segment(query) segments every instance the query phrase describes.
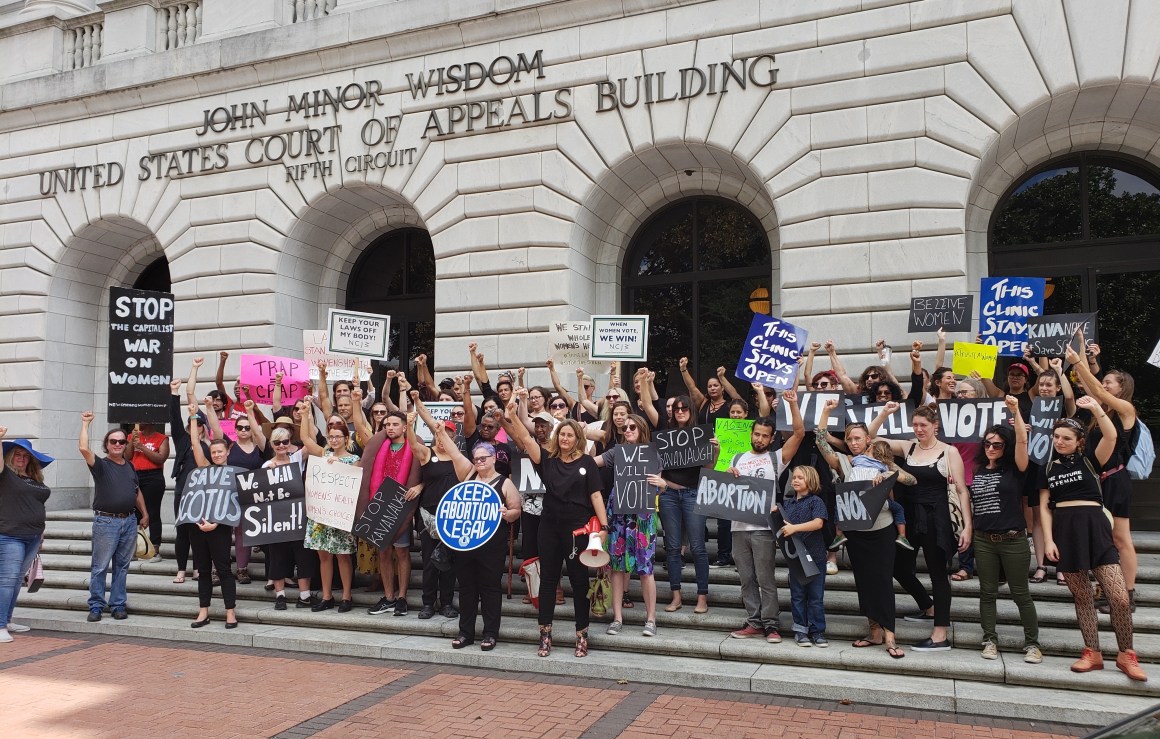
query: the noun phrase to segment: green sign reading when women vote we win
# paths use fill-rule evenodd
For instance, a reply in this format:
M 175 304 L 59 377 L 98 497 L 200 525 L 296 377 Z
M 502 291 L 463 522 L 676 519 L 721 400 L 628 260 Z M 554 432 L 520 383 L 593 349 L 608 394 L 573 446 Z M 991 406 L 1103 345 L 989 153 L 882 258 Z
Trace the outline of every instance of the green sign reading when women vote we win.
M 729 469 L 732 459 L 738 454 L 751 451 L 751 434 L 754 423 L 753 419 L 716 419 L 715 433 L 720 449 L 717 462 L 714 469 L 723 472 Z

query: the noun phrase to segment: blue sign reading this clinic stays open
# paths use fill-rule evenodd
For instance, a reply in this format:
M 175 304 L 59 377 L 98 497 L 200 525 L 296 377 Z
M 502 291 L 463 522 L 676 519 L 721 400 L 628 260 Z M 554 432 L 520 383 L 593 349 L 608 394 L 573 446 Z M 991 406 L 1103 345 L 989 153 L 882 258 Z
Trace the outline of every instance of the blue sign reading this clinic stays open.
M 807 340 L 808 332 L 781 319 L 755 313 L 736 372 L 737 377 L 779 390 L 785 390 L 793 385 L 798 369 L 797 361 Z
M 999 356 L 1022 356 L 1027 338 L 1027 319 L 1042 316 L 1046 279 L 1033 277 L 991 277 L 981 279 L 980 295 L 979 333 L 983 343 L 997 346 Z
M 500 525 L 502 501 L 498 492 L 488 484 L 477 480 L 469 480 L 457 484 L 445 493 L 436 510 L 436 525 L 440 539 L 451 549 L 457 551 L 470 551 L 482 546 L 495 534 Z

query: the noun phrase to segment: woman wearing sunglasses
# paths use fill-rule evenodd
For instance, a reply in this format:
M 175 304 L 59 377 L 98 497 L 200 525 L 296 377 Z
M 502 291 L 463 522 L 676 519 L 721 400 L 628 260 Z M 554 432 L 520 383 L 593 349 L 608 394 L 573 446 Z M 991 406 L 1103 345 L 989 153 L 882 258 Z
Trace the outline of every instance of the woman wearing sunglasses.
M 694 613 L 707 613 L 709 563 L 705 540 L 705 516 L 694 513 L 701 467 L 684 467 L 662 471 L 664 483 L 659 501 L 672 599 L 665 611 L 672 612 L 682 608 L 681 577 L 683 562 L 681 551 L 682 537 L 687 538 L 695 569 L 697 586 L 697 602 Z M 677 397 L 673 404 L 673 428 L 685 428 L 695 425 L 693 418 L 694 408 L 690 397 L 683 395 Z
M 306 521 L 305 548 L 316 551 L 319 561 L 322 599 L 311 607 L 313 612 L 321 612 L 335 607 L 332 590 L 334 567 L 334 560 L 337 559 L 342 587 L 342 598 L 337 610 L 342 614 L 352 610 L 352 596 L 351 592 L 353 573 L 352 555 L 356 549 L 353 534 L 315 522 L 308 517 Z M 303 414 L 300 432 L 305 452 L 312 456 L 325 458 L 329 463 L 356 464 L 360 458 L 348 451 L 349 432 L 345 423 L 340 420 L 328 424 L 326 432 L 326 449 L 320 447 L 314 440 L 315 434 L 310 414 Z
M 267 440 L 256 418 L 254 401 L 246 400 L 243 405 L 246 415 L 235 420 L 236 441 L 229 449 L 229 455 L 225 464 L 247 470 L 259 469 L 267 457 Z M 244 546 L 242 539 L 242 526 L 234 528 L 234 545 L 237 564 L 237 581 L 241 584 L 250 584 L 251 578 L 248 572 L 250 557 L 250 547 Z M 207 397 L 205 401 L 205 414 L 207 418 L 212 440 L 225 438 L 211 398 Z
M 201 576 L 198 581 L 199 610 L 196 618 L 191 624 L 191 628 L 200 628 L 210 624 L 209 611 L 214 587 L 220 585 L 226 612 L 226 629 L 237 628 L 236 605 L 236 581 L 230 570 L 229 555 L 231 542 L 234 538 L 232 527 L 203 519 L 195 524 L 189 524 L 189 536 L 195 570 L 204 575 L 215 569 L 219 577 L 213 581 L 207 576 Z M 194 443 L 191 448 L 197 468 L 227 465 L 231 444 L 226 438 L 216 438 L 210 443 L 208 460 L 200 443 Z M 196 404 L 189 404 L 189 438 L 199 441 L 199 422 Z M 208 408 L 213 412 L 212 398 Z
M 285 580 L 293 577 L 296 569 L 299 591 L 298 608 L 310 608 L 315 604 L 310 589 L 310 582 L 318 566 L 318 557 L 314 552 L 305 548 L 303 539 L 269 544 L 266 549 L 267 559 L 267 577 L 271 579 L 275 596 L 275 610 L 286 610 L 287 604 L 284 590 Z M 271 431 L 270 442 L 274 456 L 262 466 L 268 468 L 297 463 L 300 470 L 305 466 L 301 450 L 292 452 L 290 430 L 279 427 Z M 309 414 L 303 413 L 303 424 L 308 422 Z

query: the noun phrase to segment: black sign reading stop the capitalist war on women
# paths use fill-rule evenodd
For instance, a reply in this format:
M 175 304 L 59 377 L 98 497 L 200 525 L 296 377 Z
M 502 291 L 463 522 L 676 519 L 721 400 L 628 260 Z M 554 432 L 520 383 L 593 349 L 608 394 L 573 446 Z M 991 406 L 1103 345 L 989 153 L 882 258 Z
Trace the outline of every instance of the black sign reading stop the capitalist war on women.
M 112 423 L 165 423 L 169 418 L 169 403 L 173 356 L 174 301 L 172 294 L 115 287 L 110 287 L 108 353 L 108 420 Z

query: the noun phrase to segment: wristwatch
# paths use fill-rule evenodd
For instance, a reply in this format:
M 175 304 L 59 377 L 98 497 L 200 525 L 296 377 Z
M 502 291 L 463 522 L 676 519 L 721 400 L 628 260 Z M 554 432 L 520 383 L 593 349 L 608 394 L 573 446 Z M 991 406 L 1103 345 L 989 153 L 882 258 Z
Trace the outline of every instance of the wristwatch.
M 605 524 L 601 526 L 601 531 L 607 533 L 610 531 L 609 525 Z

